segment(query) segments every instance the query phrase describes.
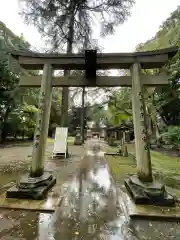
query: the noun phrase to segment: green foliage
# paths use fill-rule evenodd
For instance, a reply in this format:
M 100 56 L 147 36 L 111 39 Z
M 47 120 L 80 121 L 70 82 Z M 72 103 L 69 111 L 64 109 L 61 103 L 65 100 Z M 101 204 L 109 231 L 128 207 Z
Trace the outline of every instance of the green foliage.
M 180 144 L 180 126 L 168 126 L 166 130 L 166 132 L 162 133 L 160 136 L 162 139 L 163 140 L 171 144 L 177 145 L 175 144 Z
M 132 110 L 131 93 L 131 89 L 129 88 L 121 88 L 120 91 L 113 93 L 110 97 L 108 105 L 108 121 L 109 125 L 119 125 L 119 124 L 132 121 Z
M 0 141 L 1 143 L 5 140 L 7 136 L 14 137 L 20 136 L 24 137 L 33 138 L 35 128 L 36 124 L 36 114 L 38 110 L 39 93 L 40 89 L 28 88 L 19 89 L 17 86 L 19 79 L 20 72 L 22 70 L 17 61 L 9 58 L 7 51 L 12 50 L 27 50 L 31 47 L 24 39 L 13 34 L 5 25 L 0 22 L 0 29 L 4 34 L 0 40 Z M 52 105 L 50 119 L 50 134 L 52 134 L 53 130 L 54 123 L 58 124 L 60 119 L 61 111 L 60 112 L 61 104 L 61 93 L 58 89 L 54 89 L 52 96 Z M 30 74 L 32 75 L 36 75 L 39 73 L 35 71 L 31 71 Z
M 164 21 L 160 27 L 159 31 L 156 33 L 155 37 L 154 37 L 146 42 L 147 43 L 142 43 L 137 46 L 137 50 L 140 51 L 154 50 L 162 48 L 169 47 L 173 45 L 179 46 L 180 42 L 180 37 L 179 39 L 180 33 L 180 6 L 178 6 L 176 10 L 173 12 L 172 12 L 171 16 Z
M 0 60 L 0 105 L 0 112 L 1 120 L 0 124 L 1 136 L 1 143 L 6 137 L 7 133 L 7 129 L 9 129 L 8 118 L 10 113 L 17 103 L 19 99 L 17 98 L 19 97 L 17 94 L 16 98 L 14 98 L 13 93 L 15 87 L 18 81 L 18 79 L 16 75 L 9 71 L 8 67 L 4 58 L 3 58 L 1 59 Z
M 59 88 L 54 88 L 52 93 L 51 110 L 50 114 L 49 131 L 49 136 L 53 136 L 52 135 L 54 132 L 56 127 L 59 126 L 60 122 L 61 114 L 61 92 Z
M 176 55 L 163 69 L 143 70 L 143 74 L 158 74 L 162 71 L 166 71 L 169 76 L 169 84 L 166 86 L 154 88 L 153 89 L 147 88 L 145 90 L 145 100 L 147 115 L 148 130 L 152 137 L 156 135 L 157 140 L 162 138 L 170 143 L 175 145 L 179 144 L 180 134 L 178 125 L 180 125 L 180 80 L 180 50 Z M 171 15 L 162 25 L 156 35 L 151 39 L 144 43 L 139 44 L 136 49 L 138 51 L 146 51 L 155 50 L 172 46 L 173 45 L 180 46 L 180 7 L 178 7 Z M 131 100 L 131 90 L 126 88 L 121 88 L 119 92 L 112 94 L 109 100 L 108 107 L 108 117 L 109 123 L 114 125 L 119 124 L 125 121 L 132 121 Z M 159 135 L 159 127 L 165 124 L 165 125 L 169 126 L 166 131 L 161 135 Z
M 103 36 L 114 33 L 117 26 L 125 21 L 130 14 L 130 10 L 135 0 L 121 0 L 115 1 L 103 0 L 97 1 L 93 0 L 91 1 L 85 0 L 81 1 L 69 0 L 53 0 L 49 1 L 41 0 L 21 0 L 22 5 L 21 14 L 23 16 L 26 23 L 34 25 L 45 39 L 48 50 L 58 52 L 66 51 L 67 53 L 71 53 L 77 50 L 81 52 L 88 48 L 92 48 L 99 49 L 97 41 L 92 38 L 94 25 L 97 21 L 93 18 L 99 18 L 100 28 L 100 35 Z M 67 126 L 68 122 L 68 113 L 69 93 L 68 88 L 63 88 L 62 97 L 61 126 Z M 70 71 L 64 71 L 64 75 L 69 75 Z
M 20 119 L 21 119 L 19 128 L 20 132 L 25 134 L 28 137 L 32 139 L 34 135 L 34 133 L 36 122 L 36 114 L 38 110 L 34 105 L 30 105 L 24 104 L 24 105 L 21 112 Z
M 95 104 L 93 105 L 88 107 L 87 110 L 87 117 L 88 121 L 92 121 L 96 123 L 95 124 L 96 126 L 100 126 L 100 124 L 106 124 L 107 118 L 107 112 L 102 104 Z
M 163 70 L 167 72 L 169 76 L 169 84 L 166 86 L 156 88 L 154 92 L 154 100 L 153 102 L 156 108 L 156 110 L 167 125 L 180 125 L 180 98 L 179 93 L 180 81 L 179 83 L 180 75 L 180 50 L 176 55 L 166 66 Z M 167 47 L 174 46 L 180 46 L 180 5 L 171 15 L 161 26 L 155 37 L 143 44 L 139 44 L 137 47 L 137 51 L 141 51 L 154 50 Z M 159 71 L 153 69 L 153 73 L 158 73 Z

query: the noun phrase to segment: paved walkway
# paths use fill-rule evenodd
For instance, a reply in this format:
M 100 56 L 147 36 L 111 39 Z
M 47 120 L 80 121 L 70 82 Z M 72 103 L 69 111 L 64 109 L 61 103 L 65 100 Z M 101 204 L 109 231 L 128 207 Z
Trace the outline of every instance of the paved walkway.
M 77 155 L 77 160 L 67 161 L 67 164 L 64 163 L 64 167 L 52 166 L 49 165 L 51 162 L 46 165 L 47 170 L 51 167 L 58 180 L 58 177 L 67 183 L 67 191 L 64 200 L 54 214 L 34 212 L 22 211 L 1 210 L 0 215 L 0 240 L 62 240 L 84 240 L 88 239 L 95 240 L 105 239 L 112 240 L 136 240 L 135 233 L 138 235 L 138 239 L 143 240 L 180 240 L 180 224 L 171 222 L 163 222 L 143 220 L 134 220 L 130 222 L 124 211 L 125 204 L 119 200 L 119 194 L 109 173 L 108 167 L 103 155 L 103 149 L 99 149 L 99 143 L 94 141 L 89 143 L 87 155 L 81 160 L 79 172 L 71 180 L 66 176 L 74 174 L 79 165 L 78 159 L 82 156 L 84 149 L 80 151 L 77 147 L 72 149 L 72 153 Z M 101 142 L 101 146 L 105 143 Z M 93 143 L 94 147 L 92 148 Z
M 117 239 L 121 240 L 126 239 L 136 239 L 130 230 L 129 231 L 130 224 L 124 214 L 119 203 L 119 196 L 113 181 L 109 173 L 108 167 L 104 157 L 104 153 L 98 150 L 98 142 L 91 142 L 91 150 L 88 150 L 81 162 L 79 171 L 71 182 L 67 193 L 61 205 L 54 214 L 48 227 L 44 233 L 44 239 L 61 239 L 65 240 L 76 239 L 109 239 L 113 240 Z M 50 235 L 53 238 L 45 238 Z

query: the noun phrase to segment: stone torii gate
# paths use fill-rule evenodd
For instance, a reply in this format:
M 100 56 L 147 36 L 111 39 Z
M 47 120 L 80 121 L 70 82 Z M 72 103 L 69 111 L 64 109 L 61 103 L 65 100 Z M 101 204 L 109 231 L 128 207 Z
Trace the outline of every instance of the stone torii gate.
M 30 173 L 22 178 L 18 187 L 13 187 L 7 191 L 7 197 L 41 199 L 45 197 L 47 192 L 55 183 L 54 177 L 49 173 L 44 171 L 44 167 L 46 143 L 48 132 L 49 122 L 51 103 L 52 87 L 57 87 L 78 86 L 82 87 L 87 86 L 91 87 L 96 86 L 115 87 L 117 86 L 132 87 L 132 102 L 134 126 L 136 151 L 137 171 L 137 175 L 131 177 L 125 181 L 125 185 L 135 200 L 139 190 L 146 192 L 150 190 L 150 192 L 159 192 L 162 197 L 163 186 L 153 181 L 149 146 L 148 141 L 146 121 L 146 116 L 143 92 L 143 85 L 151 87 L 160 85 L 164 85 L 168 83 L 168 78 L 165 73 L 157 76 L 145 75 L 141 74 L 141 69 L 147 69 L 160 68 L 177 53 L 177 48 L 174 47 L 155 51 L 128 53 L 104 53 L 98 54 L 93 50 L 86 50 L 84 54 L 46 54 L 30 52 L 11 52 L 11 56 L 18 61 L 22 68 L 29 70 L 43 70 L 43 76 L 20 76 L 19 87 L 41 87 L 39 102 L 39 110 L 37 115 L 36 132 L 35 130 L 31 169 Z M 96 70 L 101 69 L 130 69 L 131 76 L 96 76 Z M 85 70 L 85 76 L 75 76 L 53 77 L 53 71 L 58 69 L 67 70 Z

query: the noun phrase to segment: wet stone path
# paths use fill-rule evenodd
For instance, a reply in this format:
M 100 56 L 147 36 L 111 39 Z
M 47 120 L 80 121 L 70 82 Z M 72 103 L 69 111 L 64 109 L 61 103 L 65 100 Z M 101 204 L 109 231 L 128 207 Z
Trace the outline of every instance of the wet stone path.
M 95 240 L 136 240 L 134 239 L 155 240 L 168 239 L 173 240 L 180 239 L 180 225 L 175 223 L 165 223 L 136 220 L 131 222 L 125 213 L 122 202 L 121 203 L 118 189 L 115 185 L 111 176 L 106 162 L 104 158 L 104 152 L 105 147 L 104 143 L 96 140 L 92 140 L 88 144 L 84 157 L 80 161 L 78 170 L 73 178 L 67 179 L 66 184 L 68 187 L 63 201 L 53 214 L 42 213 L 22 211 L 18 211 L 0 210 L 0 240 L 72 240 L 88 239 Z M 65 176 L 68 172 L 66 168 L 63 168 L 64 174 Z
M 67 183 L 68 187 L 63 201 L 54 214 L 39 213 L 35 212 L 15 211 L 7 211 L 3 210 L 0 214 L 0 239 L 5 240 L 15 239 L 28 240 L 33 240 L 37 239 L 41 240 L 51 240 L 60 239 L 64 240 L 77 239 L 110 239 L 114 240 L 119 239 L 135 239 L 129 229 L 129 225 L 128 221 L 120 207 L 118 200 L 118 195 L 116 188 L 110 175 L 107 164 L 104 158 L 104 154 L 99 147 L 103 147 L 103 143 L 99 143 L 97 140 L 92 140 L 87 148 L 87 150 L 84 156 L 81 160 L 79 169 L 72 179 Z
M 112 179 L 109 173 L 108 167 L 104 157 L 104 153 L 98 150 L 98 145 L 94 142 L 91 144 L 95 147 L 88 151 L 81 162 L 79 171 L 72 181 L 67 193 L 60 208 L 55 213 L 49 226 L 48 232 L 54 232 L 54 239 L 110 239 L 114 240 L 117 239 L 121 240 L 126 239 L 136 239 L 132 234 L 132 232 L 129 228 L 129 223 L 119 205 L 119 197 Z

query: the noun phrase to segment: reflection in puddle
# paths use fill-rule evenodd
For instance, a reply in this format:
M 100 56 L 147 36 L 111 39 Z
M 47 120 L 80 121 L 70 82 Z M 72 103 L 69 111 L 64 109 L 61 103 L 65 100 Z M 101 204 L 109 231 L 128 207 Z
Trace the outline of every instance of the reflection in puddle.
M 122 239 L 133 240 L 137 239 L 131 229 L 134 229 L 139 239 L 146 239 L 153 240 L 158 239 L 169 240 L 180 239 L 179 234 L 179 223 L 165 223 L 165 225 L 156 221 L 152 223 L 144 220 L 142 221 L 137 220 L 129 223 L 129 218 L 127 212 L 126 207 L 132 211 L 135 211 L 134 206 L 127 195 L 119 189 L 117 190 L 109 174 L 108 168 L 105 161 L 102 156 L 94 154 L 90 159 L 91 164 L 82 165 L 87 168 L 81 176 L 78 172 L 74 179 L 63 184 L 63 190 L 64 200 L 53 215 L 51 214 L 33 212 L 9 211 L 2 210 L 0 217 L 0 239 L 5 240 L 11 239 L 16 240 L 70 240 L 91 240 L 95 239 L 100 240 L 124 240 Z M 163 211 L 164 214 L 173 213 L 169 208 L 163 209 L 154 207 L 154 212 Z M 148 206 L 144 207 L 138 206 L 139 211 L 147 213 L 149 210 Z M 47 206 L 51 203 L 48 200 Z
M 40 213 L 27 213 L 27 214 L 20 216 L 18 212 L 19 222 L 16 220 L 18 226 L 13 226 L 9 224 L 13 239 L 17 239 L 38 240 L 79 240 L 107 239 L 112 240 L 134 239 L 134 238 L 128 228 L 129 225 L 127 219 L 124 215 L 124 213 L 118 203 L 119 197 L 108 170 L 108 167 L 104 158 L 104 152 L 97 152 L 98 146 L 96 146 L 96 151 L 89 151 L 83 159 L 78 172 L 74 178 L 70 182 L 70 180 L 63 184 L 62 191 L 64 198 L 60 206 L 59 206 L 54 214 Z M 49 199 L 46 203 L 46 207 L 52 204 Z
M 90 172 L 92 181 L 93 181 L 101 188 L 103 187 L 105 190 L 106 191 L 110 188 L 110 184 L 111 184 L 109 173 L 106 167 L 101 167 L 103 168 L 99 168 L 94 174 L 93 170 Z
M 108 239 L 112 240 L 135 239 L 133 238 L 125 238 L 128 232 L 123 230 L 128 228 L 128 224 L 126 219 L 119 206 L 117 206 L 118 200 L 118 195 L 109 173 L 108 168 L 104 161 L 102 152 L 93 156 L 92 151 L 88 151 L 92 158 L 85 157 L 84 161 L 91 161 L 91 164 L 83 163 L 83 173 L 81 175 L 81 170 L 71 182 L 66 193 L 63 201 L 61 205 L 54 214 L 52 218 L 43 213 L 39 217 L 39 239 L 61 239 L 65 240 L 72 239 Z
M 44 214 L 42 212 L 39 216 L 39 238 L 37 239 L 42 240 L 48 239 L 49 240 L 54 240 L 52 229 L 50 228 L 50 224 L 52 219 L 52 215 L 48 214 Z
M 84 163 L 80 166 L 83 166 L 83 172 L 82 168 L 70 182 L 70 180 L 63 184 L 63 193 L 64 198 L 61 204 L 57 209 L 54 214 L 40 213 L 30 213 L 23 215 L 19 221 L 19 233 L 13 228 L 13 239 L 16 239 L 15 235 L 20 234 L 18 239 L 37 240 L 81 240 L 96 240 L 104 239 L 113 240 L 134 239 L 131 232 L 129 230 L 129 224 L 119 203 L 119 197 L 113 182 L 109 173 L 108 167 L 103 157 L 103 153 L 96 151 L 96 153 L 89 151 L 90 156 L 87 156 L 83 159 Z M 52 204 L 50 201 L 46 201 L 46 207 Z M 9 225 L 11 229 L 13 227 Z
M 48 209 L 53 205 L 52 201 L 53 203 L 52 199 L 48 198 L 50 199 L 47 199 L 44 205 L 46 209 Z

